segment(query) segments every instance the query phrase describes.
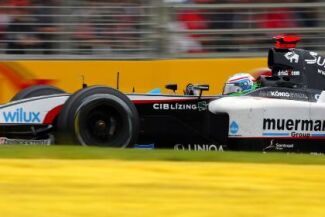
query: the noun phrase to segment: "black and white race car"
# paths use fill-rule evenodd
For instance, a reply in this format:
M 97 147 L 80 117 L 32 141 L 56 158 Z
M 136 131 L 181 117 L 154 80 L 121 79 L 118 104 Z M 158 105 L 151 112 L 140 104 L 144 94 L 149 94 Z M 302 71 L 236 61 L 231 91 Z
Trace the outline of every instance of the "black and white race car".
M 275 48 L 269 49 L 268 60 L 269 69 L 272 69 L 272 76 L 261 76 L 259 80 L 261 87 L 243 96 L 202 96 L 202 91 L 208 89 L 208 85 L 194 85 L 193 90 L 198 91 L 199 95 L 124 94 L 113 88 L 102 86 L 94 86 L 86 87 L 73 94 L 67 94 L 57 88 L 50 86 L 32 86 L 20 92 L 8 103 L 0 106 L 0 144 L 76 144 L 112 147 L 161 148 L 170 148 L 178 150 L 246 150 L 324 152 L 325 148 L 325 92 L 321 91 L 325 88 L 325 58 L 316 53 L 294 48 L 299 38 L 291 36 L 277 36 Z M 168 89 L 177 90 L 177 85 L 169 85 Z

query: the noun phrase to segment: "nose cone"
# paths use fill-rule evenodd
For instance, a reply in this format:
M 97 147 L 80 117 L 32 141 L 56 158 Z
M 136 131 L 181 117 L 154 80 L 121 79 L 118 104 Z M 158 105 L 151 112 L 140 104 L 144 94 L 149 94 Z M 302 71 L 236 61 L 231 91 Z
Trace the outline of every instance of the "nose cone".
M 213 113 L 228 112 L 231 110 L 235 110 L 239 108 L 241 108 L 242 109 L 245 105 L 247 101 L 247 100 L 243 99 L 247 97 L 239 96 L 241 97 L 233 96 L 228 96 L 218 99 L 217 99 L 209 103 L 209 111 Z
M 217 99 L 209 103 L 209 108 L 208 106 L 209 111 L 215 114 L 218 113 L 222 112 L 226 112 L 228 109 L 228 103 L 226 98 L 227 98 L 229 97 L 225 97 L 223 98 Z
M 222 112 L 222 113 L 239 112 L 250 110 L 253 108 L 258 108 L 262 106 L 262 104 L 260 98 L 245 96 L 228 96 L 218 99 L 217 99 L 209 103 L 209 111 L 216 114 Z

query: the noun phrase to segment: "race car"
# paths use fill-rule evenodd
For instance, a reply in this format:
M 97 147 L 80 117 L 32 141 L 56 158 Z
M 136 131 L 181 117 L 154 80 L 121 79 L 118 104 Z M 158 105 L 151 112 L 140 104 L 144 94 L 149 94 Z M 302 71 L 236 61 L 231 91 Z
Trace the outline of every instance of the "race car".
M 170 148 L 178 150 L 208 150 L 212 151 L 231 150 L 282 151 L 324 152 L 325 126 L 325 119 L 324 115 L 325 105 L 324 79 L 325 73 L 325 58 L 317 53 L 295 48 L 300 38 L 295 36 L 289 36 L 282 35 L 276 37 L 276 46 L 270 49 L 268 55 L 268 66 L 271 70 L 271 75 L 260 75 L 256 81 L 258 85 L 252 85 L 255 80 L 245 77 L 233 78 L 226 82 L 224 91 L 234 90 L 237 94 L 227 94 L 208 96 L 203 96 L 202 92 L 209 89 L 209 85 L 188 85 L 184 95 L 146 94 L 125 94 L 114 88 L 103 86 L 95 86 L 85 87 L 73 94 L 68 94 L 57 88 L 47 85 L 33 86 L 21 91 L 8 103 L 0 106 L 0 144 L 74 144 L 124 148 L 128 147 L 143 148 Z M 176 92 L 177 85 L 173 84 L 166 87 Z

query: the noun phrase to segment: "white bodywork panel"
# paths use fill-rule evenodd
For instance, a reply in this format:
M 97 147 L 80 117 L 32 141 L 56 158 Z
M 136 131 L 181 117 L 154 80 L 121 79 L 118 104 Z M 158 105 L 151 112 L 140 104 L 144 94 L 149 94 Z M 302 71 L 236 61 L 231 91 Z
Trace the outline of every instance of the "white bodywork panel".
M 209 105 L 209 110 L 213 113 L 223 112 L 229 114 L 229 138 L 241 137 L 250 138 L 272 137 L 291 138 L 321 137 L 325 135 L 325 103 L 320 102 L 314 103 L 314 102 L 279 99 L 244 96 L 238 97 L 226 97 L 212 101 Z
M 27 99 L 15 101 L 6 104 L 0 107 L 0 124 L 40 124 L 44 123 L 45 119 L 50 113 L 55 108 L 64 104 L 69 97 L 70 96 L 66 94 L 61 94 L 63 95 L 47 96 L 35 97 Z
M 51 112 L 51 111 L 59 106 L 62 106 L 65 102 L 70 96 L 69 94 L 57 94 L 50 96 L 43 96 L 14 101 L 0 106 L 0 124 L 41 124 L 45 123 L 47 117 Z M 197 96 L 190 96 L 186 97 L 182 96 L 160 95 L 143 95 L 132 94 L 128 95 L 129 99 L 135 103 L 138 102 L 149 102 L 155 101 L 160 102 L 181 101 L 192 100 L 197 98 Z M 202 97 L 203 100 L 206 97 Z

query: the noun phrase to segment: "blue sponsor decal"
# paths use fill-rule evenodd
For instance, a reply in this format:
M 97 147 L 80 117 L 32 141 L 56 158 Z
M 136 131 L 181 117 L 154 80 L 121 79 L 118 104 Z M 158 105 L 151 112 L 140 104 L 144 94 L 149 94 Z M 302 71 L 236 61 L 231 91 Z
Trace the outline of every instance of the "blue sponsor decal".
M 153 144 L 135 144 L 134 147 L 136 149 L 154 149 L 155 147 L 155 145 Z
M 314 133 L 312 134 L 311 135 L 311 136 L 318 137 L 325 137 L 325 134 L 323 133 Z
M 274 132 L 276 133 L 270 132 L 266 132 L 261 135 L 266 136 L 289 136 L 289 133 L 278 133 Z
M 6 123 L 39 123 L 41 122 L 40 117 L 40 112 L 27 112 L 22 109 L 24 108 L 19 108 L 14 111 L 3 112 L 2 115 Z
M 234 121 L 230 124 L 230 133 L 232 134 L 236 134 L 237 133 L 239 129 L 239 125 Z

